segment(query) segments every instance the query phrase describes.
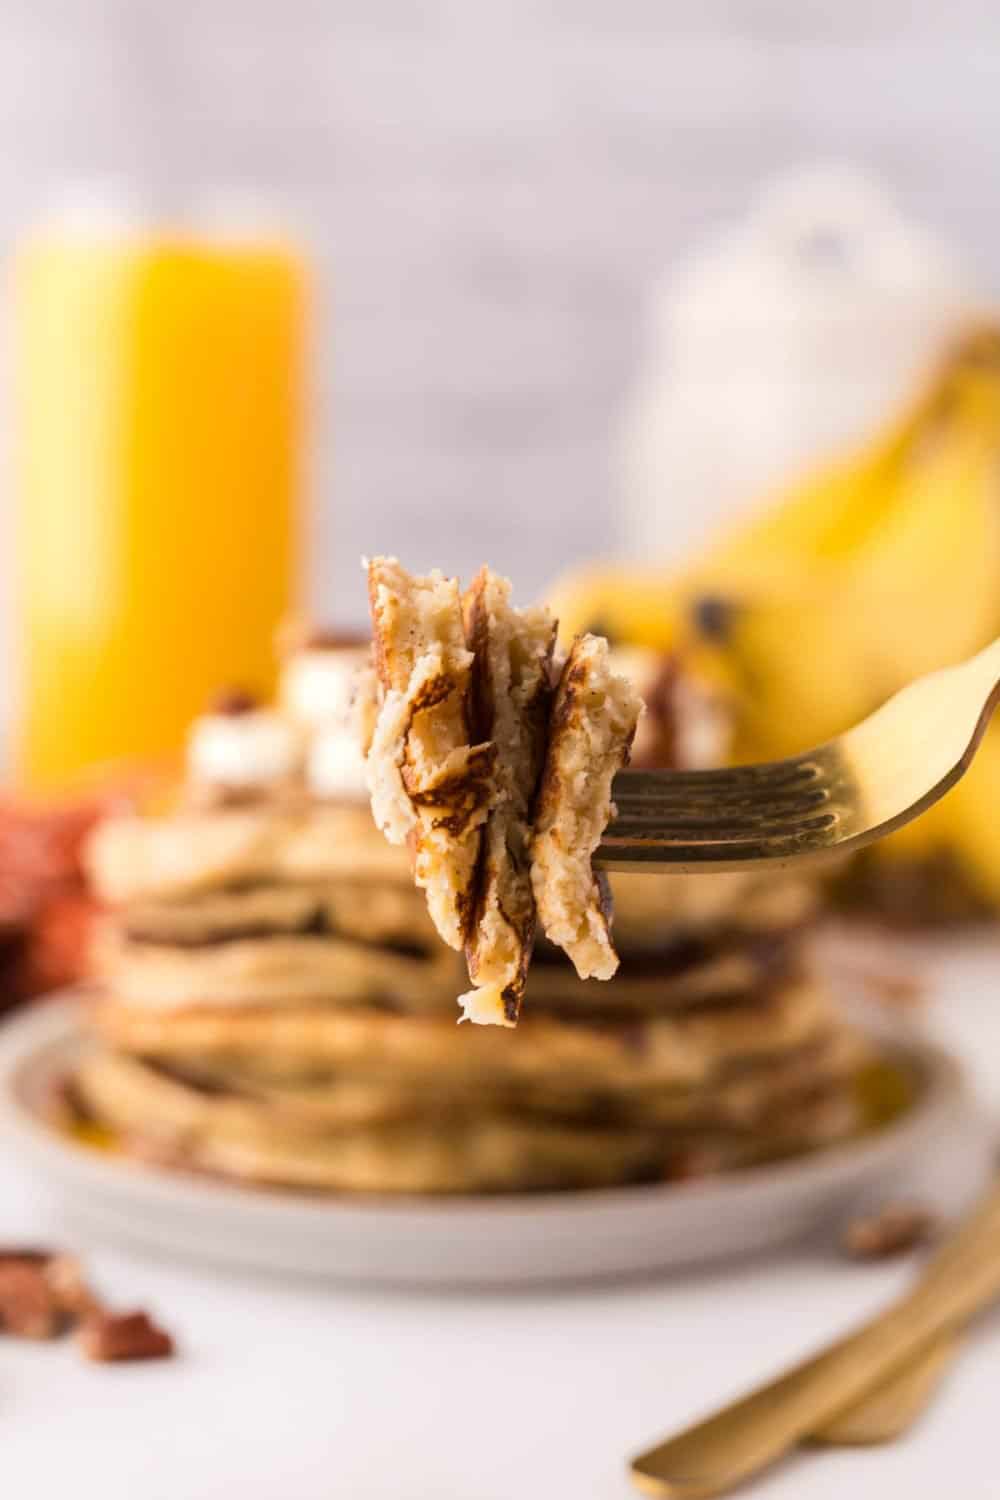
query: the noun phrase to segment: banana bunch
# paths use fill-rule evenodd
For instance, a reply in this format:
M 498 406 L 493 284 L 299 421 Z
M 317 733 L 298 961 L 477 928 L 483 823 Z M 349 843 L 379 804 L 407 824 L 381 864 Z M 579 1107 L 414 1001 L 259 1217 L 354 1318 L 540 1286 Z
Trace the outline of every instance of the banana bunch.
M 620 642 L 681 651 L 690 668 L 727 693 L 734 712 L 734 759 L 776 758 L 821 742 L 857 722 L 915 676 L 962 659 L 1000 634 L 1000 330 L 984 328 L 969 336 L 940 369 L 932 383 L 866 448 L 806 476 L 678 570 L 617 568 L 580 571 L 557 584 L 551 600 L 566 633 L 595 627 Z M 1000 723 L 991 728 L 973 770 L 940 804 L 877 849 L 879 860 L 928 860 L 943 854 L 956 861 L 972 891 L 1000 909 Z

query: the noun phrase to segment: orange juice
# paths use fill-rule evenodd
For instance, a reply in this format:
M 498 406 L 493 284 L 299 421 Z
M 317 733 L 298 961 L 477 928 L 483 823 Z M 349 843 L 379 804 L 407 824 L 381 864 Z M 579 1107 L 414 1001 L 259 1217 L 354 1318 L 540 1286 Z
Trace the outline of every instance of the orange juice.
M 15 286 L 18 512 L 16 541 L 19 669 L 15 762 L 23 782 L 39 790 L 56 787 L 97 762 L 166 757 L 180 748 L 186 725 L 219 687 L 238 684 L 265 693 L 273 687 L 275 630 L 296 596 L 301 476 L 305 278 L 300 258 L 289 246 L 150 236 L 87 238 L 54 232 L 29 241 L 17 259 Z

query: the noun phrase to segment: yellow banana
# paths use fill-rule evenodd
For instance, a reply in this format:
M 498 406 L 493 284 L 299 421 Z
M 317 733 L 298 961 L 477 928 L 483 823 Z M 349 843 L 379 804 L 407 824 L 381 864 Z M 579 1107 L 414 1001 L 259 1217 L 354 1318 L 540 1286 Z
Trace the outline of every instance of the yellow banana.
M 780 584 L 749 586 L 737 599 L 721 639 L 710 641 L 728 667 L 740 709 L 735 748 L 743 758 L 782 755 L 820 741 L 849 727 L 913 677 L 968 656 L 992 636 L 1000 597 L 1000 495 L 997 490 L 1000 443 L 1000 400 L 987 407 L 956 397 L 900 473 L 891 504 L 884 505 L 880 525 L 848 559 L 803 567 Z
M 859 451 L 831 462 L 787 487 L 773 504 L 723 532 L 687 570 L 694 579 L 747 581 L 756 576 L 772 576 L 804 564 L 832 562 L 848 558 L 877 527 L 885 507 L 891 503 L 894 484 L 927 427 L 947 401 L 953 375 L 949 369 L 928 390 L 908 405 L 888 430 Z
M 594 566 L 583 570 L 576 570 L 555 583 L 548 592 L 548 602 L 559 623 L 560 633 L 565 640 L 589 629 L 603 634 L 613 641 L 667 651 L 674 649 L 683 625 L 683 603 L 674 580 L 662 570 Z
M 970 654 L 1000 631 L 1000 332 L 985 328 L 966 342 L 928 390 L 864 451 L 828 466 L 786 491 L 781 499 L 713 543 L 685 569 L 596 568 L 563 579 L 554 601 L 566 633 L 597 625 L 624 642 L 684 650 L 689 665 L 727 689 L 736 710 L 735 757 L 743 759 L 782 755 L 829 737 L 868 713 L 908 679 Z M 1000 724 L 989 731 L 972 771 L 940 804 L 874 851 L 883 860 L 922 858 L 946 848 L 956 855 L 977 891 L 1000 908 L 1000 826 L 994 831 L 1000 799 Z
M 985 735 L 974 763 L 967 776 L 941 801 L 942 821 L 939 832 L 938 843 L 955 851 L 963 868 L 980 896 L 996 907 L 1000 907 L 1000 830 L 997 823 L 997 810 L 1000 806 L 1000 724 L 994 723 Z
M 926 401 L 907 413 L 890 435 L 859 455 L 832 464 L 764 513 L 745 522 L 711 546 L 697 561 L 683 568 L 620 566 L 594 566 L 571 571 L 554 583 L 547 597 L 565 639 L 593 627 L 616 639 L 660 649 L 673 649 L 683 627 L 685 609 L 692 595 L 749 584 L 782 583 L 805 562 L 841 557 L 876 523 L 882 506 L 891 496 L 891 479 L 919 432 Z
M 695 561 L 682 568 L 595 565 L 569 572 L 553 584 L 548 597 L 565 639 L 595 626 L 621 641 L 672 650 L 684 629 L 686 608 L 691 595 L 750 584 L 783 583 L 804 564 L 844 559 L 877 525 L 883 510 L 892 501 L 896 476 L 920 441 L 926 428 L 949 399 L 956 368 L 948 366 L 929 389 L 906 407 L 887 432 L 858 452 L 825 465 L 814 475 L 788 486 L 772 504 L 724 532 Z
M 897 503 L 850 565 L 851 590 L 865 603 L 873 631 L 866 654 L 883 698 L 910 679 L 971 654 L 991 638 L 1000 612 L 1000 407 L 986 419 L 958 401 L 951 419 L 934 432 L 900 484 Z
M 989 389 L 965 389 L 966 428 L 961 439 L 931 454 L 911 496 L 913 527 L 906 535 L 895 525 L 885 533 L 880 556 L 870 561 L 864 587 L 885 602 L 878 637 L 882 676 L 899 662 L 907 679 L 970 654 L 1000 632 L 1000 580 L 997 559 L 1000 543 L 1000 420 L 996 408 L 1000 395 L 995 385 Z M 873 857 L 887 861 L 923 859 L 950 849 L 981 896 L 1000 905 L 1000 827 L 994 832 L 994 798 L 1000 790 L 1000 728 L 994 727 L 988 734 L 976 762 L 962 783 L 931 810 L 873 851 Z M 907 606 L 902 610 L 899 601 L 905 579 Z

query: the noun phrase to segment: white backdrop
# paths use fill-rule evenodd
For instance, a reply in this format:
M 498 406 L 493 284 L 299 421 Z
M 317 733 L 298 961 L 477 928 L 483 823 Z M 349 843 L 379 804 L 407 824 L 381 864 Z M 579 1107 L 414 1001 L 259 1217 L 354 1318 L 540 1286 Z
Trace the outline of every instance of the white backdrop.
M 539 588 L 564 561 L 610 544 L 609 439 L 619 402 L 638 359 L 643 295 L 655 273 L 710 225 L 742 211 L 763 177 L 817 158 L 845 159 L 874 169 L 896 190 L 905 209 L 956 237 L 995 289 L 1000 227 L 996 204 L 1000 145 L 1000 12 L 986 0 L 815 3 L 800 0 L 250 0 L 3 0 L 0 26 L 0 231 L 5 243 L 63 175 L 148 171 L 189 191 L 252 183 L 276 194 L 308 228 L 320 259 L 325 307 L 316 476 L 321 518 L 311 564 L 314 595 L 325 614 L 352 618 L 362 610 L 358 554 L 382 547 L 468 572 L 484 558 L 515 573 L 523 594 Z

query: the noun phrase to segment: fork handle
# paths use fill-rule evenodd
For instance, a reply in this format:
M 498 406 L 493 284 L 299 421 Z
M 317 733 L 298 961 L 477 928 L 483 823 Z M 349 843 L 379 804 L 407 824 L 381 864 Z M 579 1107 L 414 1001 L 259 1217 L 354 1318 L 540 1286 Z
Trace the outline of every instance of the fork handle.
M 947 1330 L 963 1323 L 1000 1293 L 1000 1190 L 998 1186 L 927 1268 L 915 1287 L 878 1316 L 788 1373 L 636 1458 L 632 1464 L 632 1477 L 645 1492 L 674 1500 L 702 1500 L 724 1493 L 778 1459 L 793 1446 L 905 1366 L 906 1360 Z

